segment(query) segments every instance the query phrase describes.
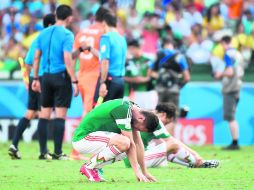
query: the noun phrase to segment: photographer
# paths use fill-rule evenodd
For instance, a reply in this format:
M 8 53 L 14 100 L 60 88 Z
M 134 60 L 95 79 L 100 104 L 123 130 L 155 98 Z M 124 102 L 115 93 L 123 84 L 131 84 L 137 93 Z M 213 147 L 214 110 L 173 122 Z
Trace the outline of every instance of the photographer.
M 180 90 L 190 79 L 189 65 L 188 65 L 186 57 L 178 51 L 174 49 L 174 45 L 171 39 L 168 38 L 164 40 L 162 45 L 163 49 L 157 52 L 157 58 L 154 64 L 151 69 L 152 69 L 152 76 L 157 79 L 156 89 L 158 93 L 160 103 L 164 102 L 173 102 L 178 108 L 179 104 L 179 94 Z

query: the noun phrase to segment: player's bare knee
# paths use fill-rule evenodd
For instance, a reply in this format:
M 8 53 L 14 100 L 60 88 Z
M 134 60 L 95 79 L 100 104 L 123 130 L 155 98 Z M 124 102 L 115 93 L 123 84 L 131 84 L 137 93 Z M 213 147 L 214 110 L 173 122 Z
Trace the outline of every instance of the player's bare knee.
M 167 140 L 166 139 L 167 149 L 168 152 L 173 152 L 178 150 L 179 148 L 180 150 L 180 145 L 175 141 L 173 141 L 175 140 L 171 138 Z

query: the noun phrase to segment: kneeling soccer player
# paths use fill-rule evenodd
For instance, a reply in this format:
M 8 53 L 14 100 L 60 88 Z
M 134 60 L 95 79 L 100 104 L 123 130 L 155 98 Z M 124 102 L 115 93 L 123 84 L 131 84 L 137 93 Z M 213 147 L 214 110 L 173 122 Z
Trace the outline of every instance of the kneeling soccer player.
M 185 166 L 195 168 L 214 168 L 218 167 L 219 163 L 217 160 L 205 160 L 201 158 L 199 154 L 172 136 L 167 132 L 166 127 L 171 124 L 174 120 L 176 115 L 176 106 L 172 103 L 162 103 L 156 106 L 156 114 L 160 120 L 161 127 L 156 129 L 153 133 L 141 133 L 142 140 L 144 144 L 145 148 L 145 167 L 161 167 L 167 165 L 168 161 L 176 163 Z M 129 163 L 128 159 L 125 159 L 125 163 L 126 167 L 129 167 Z
M 144 159 L 144 146 L 139 131 L 146 132 L 153 132 L 159 124 L 159 119 L 154 113 L 142 110 L 131 102 L 123 99 L 114 99 L 106 102 L 95 108 L 84 117 L 75 132 L 72 140 L 73 148 L 80 153 L 85 154 L 94 154 L 87 163 L 83 164 L 80 170 L 81 174 L 86 176 L 91 181 L 99 182 L 104 180 L 100 174 L 102 166 L 121 160 L 127 155 L 130 161 L 130 164 L 135 174 L 138 181 L 149 182 L 157 180 L 146 170 Z

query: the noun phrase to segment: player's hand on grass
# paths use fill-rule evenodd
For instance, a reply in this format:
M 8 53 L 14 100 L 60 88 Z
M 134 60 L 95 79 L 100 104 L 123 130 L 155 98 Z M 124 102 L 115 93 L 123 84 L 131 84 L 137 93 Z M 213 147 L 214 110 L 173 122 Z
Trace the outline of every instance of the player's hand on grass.
M 136 173 L 136 177 L 139 182 L 151 182 L 145 177 L 147 176 L 144 176 L 141 172 L 137 172 L 139 173 Z
M 36 92 L 41 92 L 41 89 L 39 80 L 33 80 L 32 85 L 32 90 Z
M 148 172 L 147 172 L 143 174 L 145 175 L 144 176 L 151 182 L 155 182 L 158 180 Z
M 106 96 L 108 92 L 107 87 L 105 83 L 103 83 L 100 85 L 99 92 L 99 96 L 103 97 L 104 98 Z

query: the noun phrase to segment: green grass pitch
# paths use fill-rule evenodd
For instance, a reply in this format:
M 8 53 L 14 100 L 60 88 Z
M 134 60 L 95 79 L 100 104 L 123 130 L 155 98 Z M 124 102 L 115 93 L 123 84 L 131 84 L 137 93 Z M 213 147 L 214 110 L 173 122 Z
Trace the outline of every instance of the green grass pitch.
M 183 167 L 170 163 L 168 167 L 162 168 L 154 168 L 149 170 L 159 181 L 155 183 L 139 183 L 137 182 L 131 169 L 126 169 L 122 161 L 104 168 L 105 177 L 109 182 L 97 183 L 89 182 L 84 176 L 80 175 L 79 171 L 82 161 L 41 161 L 37 159 L 38 155 L 38 142 L 28 143 L 20 143 L 20 151 L 22 156 L 22 160 L 11 160 L 7 154 L 9 144 L 0 144 L 0 190 L 21 190 L 25 189 L 38 190 L 49 190 L 53 189 L 70 190 L 124 190 L 128 189 L 133 190 L 194 190 L 198 189 L 203 190 L 254 190 L 254 147 L 243 147 L 241 151 L 231 152 L 221 150 L 220 147 L 207 146 L 201 147 L 192 147 L 205 158 L 210 159 L 217 159 L 221 161 L 220 166 L 216 169 L 191 169 Z M 71 149 L 71 144 L 64 144 L 65 153 L 69 153 Z M 52 150 L 52 143 L 49 143 L 50 150 Z

